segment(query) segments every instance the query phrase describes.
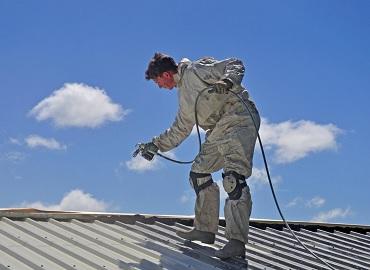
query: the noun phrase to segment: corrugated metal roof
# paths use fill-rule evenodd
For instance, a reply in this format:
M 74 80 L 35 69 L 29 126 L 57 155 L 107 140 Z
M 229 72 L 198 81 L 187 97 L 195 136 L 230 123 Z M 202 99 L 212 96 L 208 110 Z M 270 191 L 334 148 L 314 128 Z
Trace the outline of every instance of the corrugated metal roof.
M 197 242 L 186 242 L 175 234 L 176 229 L 188 229 L 192 221 L 189 217 L 163 216 L 121 215 L 69 213 L 56 212 L 12 211 L 0 212 L 0 270 L 9 269 L 25 270 L 30 269 L 49 269 L 53 270 L 64 269 L 166 269 L 247 269 L 247 261 L 240 259 L 221 261 L 213 256 L 215 250 L 223 246 L 227 241 L 224 234 L 224 227 L 219 225 L 219 231 L 214 245 L 208 245 Z M 293 227 L 300 228 L 295 232 L 301 240 L 318 255 L 337 269 L 370 269 L 370 227 L 366 226 L 301 223 L 296 222 Z M 248 269 L 327 269 L 298 245 L 287 230 L 282 228 L 281 223 L 265 221 L 252 221 L 247 248 Z

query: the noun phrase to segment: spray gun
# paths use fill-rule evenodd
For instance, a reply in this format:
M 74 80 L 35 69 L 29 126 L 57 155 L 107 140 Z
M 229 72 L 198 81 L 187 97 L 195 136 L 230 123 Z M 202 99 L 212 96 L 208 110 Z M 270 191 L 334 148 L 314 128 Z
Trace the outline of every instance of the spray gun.
M 154 143 L 150 142 L 151 143 L 140 143 L 135 146 L 138 148 L 134 151 L 133 156 L 134 157 L 135 157 L 139 154 L 144 158 L 149 161 L 151 161 L 157 153 L 158 152 L 158 148 Z
M 143 143 L 139 143 L 135 145 L 136 150 L 133 152 L 132 156 L 135 157 L 140 153 L 141 154 L 144 149 L 145 144 Z

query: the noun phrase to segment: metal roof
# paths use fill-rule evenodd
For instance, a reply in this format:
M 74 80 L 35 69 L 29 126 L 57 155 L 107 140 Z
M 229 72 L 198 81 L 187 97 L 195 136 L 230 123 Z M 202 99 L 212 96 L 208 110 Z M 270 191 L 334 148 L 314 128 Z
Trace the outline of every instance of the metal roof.
M 11 269 L 23 270 L 32 269 L 49 269 L 53 270 L 64 269 L 146 269 L 150 270 L 169 269 L 247 269 L 247 261 L 240 259 L 221 261 L 213 256 L 215 250 L 223 246 L 227 241 L 224 234 L 224 227 L 220 225 L 214 246 L 195 242 L 186 242 L 175 234 L 176 229 L 189 229 L 192 222 L 192 217 L 170 216 L 132 215 L 127 214 L 44 212 L 24 209 L 0 211 L 0 270 Z M 295 222 L 292 226 L 301 240 L 318 255 L 337 269 L 370 269 L 370 227 L 357 225 L 305 223 Z M 283 229 L 282 222 L 263 220 L 251 220 L 249 242 L 246 246 L 249 269 L 326 269 L 323 264 L 317 261 L 299 245 L 295 241 L 287 230 Z

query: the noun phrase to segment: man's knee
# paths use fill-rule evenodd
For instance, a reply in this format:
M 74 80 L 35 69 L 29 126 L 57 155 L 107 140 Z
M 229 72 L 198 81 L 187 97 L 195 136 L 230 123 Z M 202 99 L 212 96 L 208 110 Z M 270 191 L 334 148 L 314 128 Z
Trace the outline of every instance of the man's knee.
M 239 200 L 242 194 L 242 189 L 246 186 L 247 186 L 244 176 L 239 174 L 234 171 L 229 171 L 222 174 L 223 180 L 223 186 L 225 190 L 228 194 L 229 199 L 232 200 Z
M 195 191 L 197 196 L 198 196 L 199 192 L 204 189 L 212 185 L 213 183 L 212 177 L 211 174 L 207 173 L 198 173 L 191 171 L 189 177 L 190 175 L 189 180 L 191 185 Z

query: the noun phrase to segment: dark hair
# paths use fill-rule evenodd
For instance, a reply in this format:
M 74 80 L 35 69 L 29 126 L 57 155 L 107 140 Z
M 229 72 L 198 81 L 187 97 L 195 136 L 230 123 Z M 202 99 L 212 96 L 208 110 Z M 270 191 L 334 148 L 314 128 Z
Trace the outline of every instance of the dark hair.
M 177 67 L 178 67 L 174 59 L 171 57 L 167 55 L 157 52 L 156 52 L 154 56 L 150 61 L 148 65 L 148 67 L 145 73 L 145 77 L 147 80 L 154 79 L 161 75 L 163 72 L 170 71 L 177 73 Z

